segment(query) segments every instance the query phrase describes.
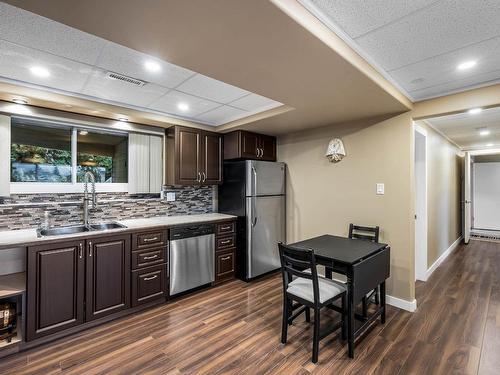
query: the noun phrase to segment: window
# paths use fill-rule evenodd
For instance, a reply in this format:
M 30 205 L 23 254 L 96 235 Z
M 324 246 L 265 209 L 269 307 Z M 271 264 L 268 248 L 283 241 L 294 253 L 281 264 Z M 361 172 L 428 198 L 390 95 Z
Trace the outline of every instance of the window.
M 11 181 L 17 188 L 18 192 L 25 192 L 36 186 L 43 190 L 54 184 L 62 187 L 56 192 L 73 191 L 79 191 L 77 184 L 82 183 L 85 172 L 90 171 L 94 174 L 97 183 L 117 186 L 128 183 L 128 134 L 105 132 L 37 121 L 29 119 L 12 118 L 11 125 Z M 122 186 L 118 191 L 124 191 Z
M 13 123 L 11 129 L 11 182 L 51 182 L 70 183 L 72 180 L 72 168 L 71 139 L 72 133 L 71 129 L 66 129 L 46 127 L 39 126 L 35 127 L 25 124 Z

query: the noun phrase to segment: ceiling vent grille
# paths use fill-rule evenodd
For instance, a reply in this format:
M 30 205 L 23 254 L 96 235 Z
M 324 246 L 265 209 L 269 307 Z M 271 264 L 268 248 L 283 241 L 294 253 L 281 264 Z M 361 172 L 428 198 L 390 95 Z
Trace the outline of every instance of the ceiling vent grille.
M 146 82 L 141 80 L 123 75 L 118 73 L 112 72 L 108 72 L 107 75 L 108 78 L 121 81 L 126 83 L 131 84 L 138 86 L 143 86 L 147 83 Z

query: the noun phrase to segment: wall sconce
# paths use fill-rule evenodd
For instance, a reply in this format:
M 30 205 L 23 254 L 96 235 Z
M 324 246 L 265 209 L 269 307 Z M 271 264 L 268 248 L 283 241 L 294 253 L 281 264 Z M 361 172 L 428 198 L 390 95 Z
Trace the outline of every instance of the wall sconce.
M 338 138 L 333 138 L 329 143 L 326 154 L 325 156 L 331 161 L 329 162 L 335 163 L 340 162 L 346 155 L 345 149 L 342 140 Z

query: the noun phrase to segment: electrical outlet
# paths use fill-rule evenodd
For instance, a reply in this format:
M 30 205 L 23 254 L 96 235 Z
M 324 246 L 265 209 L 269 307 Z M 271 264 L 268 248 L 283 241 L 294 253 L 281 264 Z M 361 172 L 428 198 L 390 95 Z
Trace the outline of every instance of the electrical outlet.
M 174 202 L 176 199 L 175 192 L 167 192 L 166 194 L 166 198 L 167 202 Z
M 385 193 L 385 184 L 383 183 L 377 183 L 376 186 L 376 194 L 379 195 L 384 195 Z

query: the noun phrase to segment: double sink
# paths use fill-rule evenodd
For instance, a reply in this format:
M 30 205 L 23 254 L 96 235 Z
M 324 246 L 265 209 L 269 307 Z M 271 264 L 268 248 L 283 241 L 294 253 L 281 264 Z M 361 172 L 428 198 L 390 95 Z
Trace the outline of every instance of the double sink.
M 84 225 L 67 226 L 51 228 L 47 229 L 38 229 L 37 234 L 39 237 L 65 235 L 82 233 L 87 232 L 100 231 L 125 228 L 127 227 L 117 222 L 110 222 L 108 223 L 104 223 Z

